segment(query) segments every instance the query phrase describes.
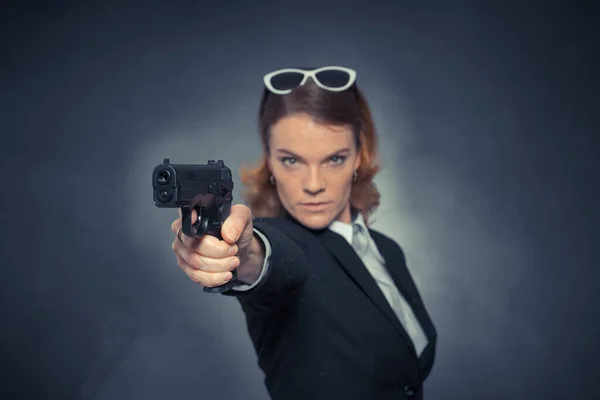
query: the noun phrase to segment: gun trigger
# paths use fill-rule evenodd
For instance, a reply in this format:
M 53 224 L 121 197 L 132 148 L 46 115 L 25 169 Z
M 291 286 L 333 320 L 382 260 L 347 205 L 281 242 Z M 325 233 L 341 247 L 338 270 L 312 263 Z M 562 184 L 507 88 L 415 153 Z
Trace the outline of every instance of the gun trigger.
M 197 220 L 192 224 L 195 229 L 197 229 L 200 227 L 202 219 L 202 215 L 203 207 L 196 207 L 195 210 L 197 214 Z

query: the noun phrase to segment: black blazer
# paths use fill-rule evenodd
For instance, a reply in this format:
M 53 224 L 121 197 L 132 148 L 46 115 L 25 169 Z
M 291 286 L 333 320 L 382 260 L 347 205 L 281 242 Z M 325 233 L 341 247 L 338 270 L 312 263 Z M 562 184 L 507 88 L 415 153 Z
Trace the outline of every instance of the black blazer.
M 265 375 L 265 383 L 272 400 L 348 400 L 423 399 L 423 382 L 430 372 L 434 363 L 437 333 L 407 268 L 403 251 L 393 240 L 378 232 L 370 230 L 371 235 L 386 262 L 390 275 L 418 318 L 430 343 L 418 358 L 412 342 L 379 288 L 349 243 L 340 235 L 327 229 L 316 231 L 306 228 L 290 217 L 254 219 L 254 227 L 267 237 L 272 247 L 269 272 L 256 287 L 246 292 L 226 291 L 225 295 L 236 296 L 245 314 L 249 333 L 258 357 L 258 363 Z

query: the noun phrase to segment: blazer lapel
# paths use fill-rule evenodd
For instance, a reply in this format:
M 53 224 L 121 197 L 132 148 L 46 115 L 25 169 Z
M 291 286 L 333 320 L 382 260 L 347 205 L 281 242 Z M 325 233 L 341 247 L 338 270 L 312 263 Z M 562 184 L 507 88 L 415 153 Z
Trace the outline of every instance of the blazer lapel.
M 390 266 L 388 271 L 394 282 L 401 293 L 410 306 L 415 316 L 428 339 L 428 343 L 422 354 L 424 355 L 429 347 L 436 341 L 437 335 L 433 323 L 428 314 L 418 294 L 417 289 L 412 283 L 413 281 L 408 270 L 404 256 L 393 246 L 388 241 L 380 240 L 377 232 L 370 232 L 382 256 Z
M 418 358 L 413 343 L 375 281 L 362 262 L 356 253 L 345 239 L 338 234 L 329 230 L 315 232 L 315 235 L 335 257 L 358 286 L 384 315 L 395 328 L 407 341 L 414 356 Z M 387 258 L 388 254 L 381 253 L 387 262 L 394 260 Z
M 404 268 L 404 261 L 401 256 L 394 248 L 390 246 L 384 241 L 379 240 L 378 236 L 371 231 L 370 232 L 371 236 L 386 263 L 387 270 L 400 292 L 408 303 L 412 305 L 414 298 L 413 300 L 412 292 L 408 286 L 407 277 L 400 273 L 401 269 Z

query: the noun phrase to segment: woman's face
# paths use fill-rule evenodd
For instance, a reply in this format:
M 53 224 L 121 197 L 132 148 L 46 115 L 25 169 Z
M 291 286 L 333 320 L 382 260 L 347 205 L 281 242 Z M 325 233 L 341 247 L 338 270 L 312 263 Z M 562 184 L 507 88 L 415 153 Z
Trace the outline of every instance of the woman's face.
M 350 213 L 349 200 L 352 184 L 353 173 L 359 166 L 360 162 L 351 128 L 319 124 L 306 114 L 286 116 L 271 127 L 269 167 L 276 181 L 276 188 L 281 202 L 286 211 L 302 224 L 312 229 L 321 229 L 327 227 L 334 219 L 350 223 Z

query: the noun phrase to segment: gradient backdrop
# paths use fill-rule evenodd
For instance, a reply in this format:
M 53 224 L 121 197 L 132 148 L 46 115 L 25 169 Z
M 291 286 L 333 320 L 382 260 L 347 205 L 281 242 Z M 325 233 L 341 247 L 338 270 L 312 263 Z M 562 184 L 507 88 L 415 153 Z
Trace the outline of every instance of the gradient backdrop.
M 178 213 L 153 207 L 150 172 L 166 157 L 177 163 L 204 163 L 209 159 L 223 159 L 236 174 L 236 203 L 240 203 L 239 165 L 257 160 L 261 151 L 255 122 L 263 74 L 280 67 L 336 64 L 356 68 L 359 84 L 369 99 L 379 131 L 383 170 L 376 180 L 383 196 L 374 227 L 398 241 L 407 253 L 408 263 L 439 331 L 438 361 L 426 385 L 426 399 L 598 399 L 600 301 L 598 295 L 598 185 L 598 44 L 594 41 L 593 4 L 558 3 L 450 2 L 429 3 L 393 1 L 287 2 L 279 1 L 239 2 L 151 1 L 119 5 L 115 2 L 10 2 L 0 6 L 0 87 L 2 199 L 1 354 L 0 396 L 4 399 L 202 399 L 261 400 L 267 397 L 240 309 L 235 299 L 205 294 L 178 269 L 172 250 L 170 225 Z

